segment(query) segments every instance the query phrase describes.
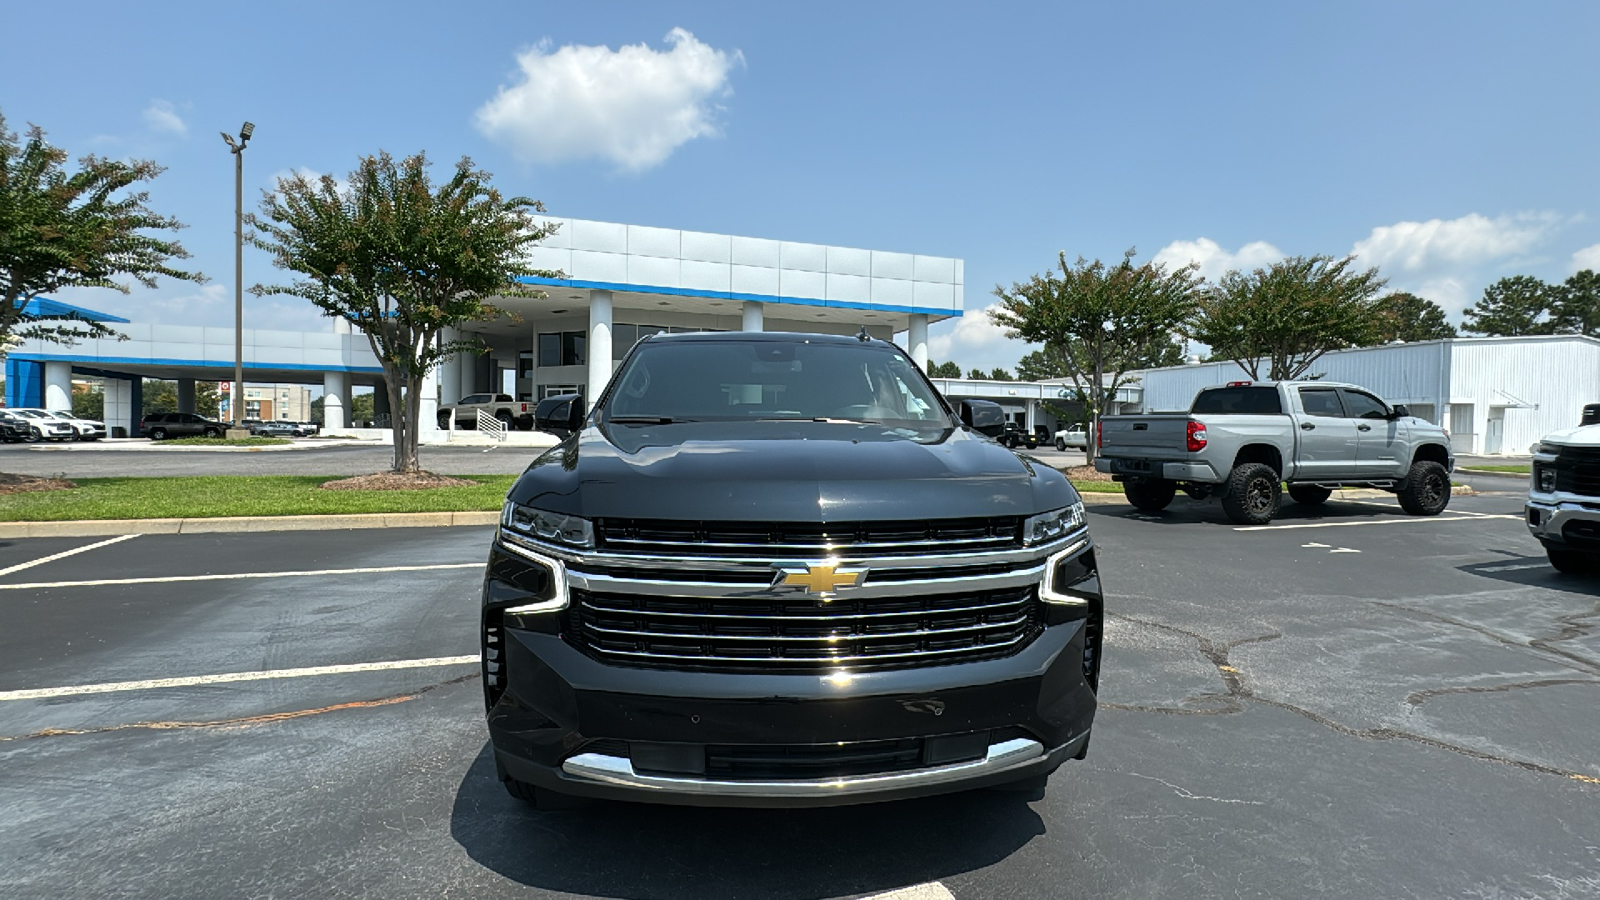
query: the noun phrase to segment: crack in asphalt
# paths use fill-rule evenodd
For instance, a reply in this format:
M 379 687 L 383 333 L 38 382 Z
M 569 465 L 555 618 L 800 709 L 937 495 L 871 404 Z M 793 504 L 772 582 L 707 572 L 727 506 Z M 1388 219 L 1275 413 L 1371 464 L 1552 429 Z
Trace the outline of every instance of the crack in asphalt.
M 1600 680 L 1576 678 L 1546 679 L 1508 683 L 1491 686 L 1469 686 L 1431 689 L 1414 692 L 1407 697 L 1407 702 L 1413 706 L 1419 706 L 1437 696 L 1456 694 L 1495 693 L 1534 688 L 1578 684 L 1587 685 L 1600 685 Z
M 1561 662 L 1569 667 L 1600 674 L 1600 660 L 1550 645 L 1589 635 L 1593 626 L 1580 621 L 1600 616 L 1600 604 L 1590 612 L 1559 616 L 1554 620 L 1562 625 L 1561 630 L 1553 637 L 1536 638 L 1526 642 L 1499 633 L 1489 628 L 1439 613 L 1384 601 L 1368 601 L 1372 605 L 1399 614 L 1427 619 L 1471 631 L 1509 647 L 1534 650 L 1559 657 Z
M 0 736 L 0 743 L 42 738 L 101 734 L 129 730 L 243 729 L 346 710 L 372 708 L 393 705 L 417 699 L 434 690 L 480 677 L 480 673 L 474 673 L 426 686 L 413 691 L 374 699 L 354 701 L 315 708 L 207 721 L 161 721 L 128 723 L 83 729 L 68 729 L 50 728 L 22 735 Z
M 1217 642 L 1195 632 L 1172 625 L 1107 611 L 1106 616 L 1186 636 L 1196 641 L 1199 652 L 1216 667 L 1227 689 L 1227 694 L 1200 694 L 1187 698 L 1199 701 L 1216 698 L 1224 701 L 1224 708 L 1199 709 L 1102 703 L 1103 708 L 1174 715 L 1223 715 L 1243 712 L 1243 702 L 1251 702 L 1288 711 L 1342 735 L 1370 741 L 1405 740 L 1479 760 L 1496 763 L 1540 774 L 1554 775 L 1589 785 L 1600 785 L 1600 778 L 1540 763 L 1503 756 L 1391 727 L 1363 729 L 1349 726 L 1298 705 L 1257 695 L 1244 682 L 1243 673 L 1229 662 L 1228 653 L 1233 647 L 1278 639 L 1283 633 L 1277 632 L 1226 642 Z

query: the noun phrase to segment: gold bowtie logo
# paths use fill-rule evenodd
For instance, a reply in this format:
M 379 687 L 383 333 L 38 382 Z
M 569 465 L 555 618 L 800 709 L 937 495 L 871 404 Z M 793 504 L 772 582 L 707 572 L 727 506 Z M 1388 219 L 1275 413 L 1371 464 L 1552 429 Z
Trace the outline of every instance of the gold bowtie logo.
M 859 585 L 867 574 L 867 569 L 842 570 L 834 563 L 808 565 L 805 569 L 780 569 L 774 586 L 802 588 L 806 594 L 822 594 L 834 592 L 840 588 Z

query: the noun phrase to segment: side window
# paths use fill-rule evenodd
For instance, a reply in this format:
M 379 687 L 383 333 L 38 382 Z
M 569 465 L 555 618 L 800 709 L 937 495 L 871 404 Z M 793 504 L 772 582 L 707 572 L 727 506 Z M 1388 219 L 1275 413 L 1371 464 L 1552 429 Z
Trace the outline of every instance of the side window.
M 1299 393 L 1305 413 L 1310 416 L 1321 417 L 1342 418 L 1347 417 L 1336 392 L 1330 388 L 1300 388 Z
M 495 395 L 495 402 L 513 402 L 512 397 L 506 394 Z
M 1350 418 L 1375 419 L 1386 419 L 1388 415 L 1388 409 L 1381 401 L 1369 394 L 1357 391 L 1342 389 L 1340 392 L 1343 397 Z

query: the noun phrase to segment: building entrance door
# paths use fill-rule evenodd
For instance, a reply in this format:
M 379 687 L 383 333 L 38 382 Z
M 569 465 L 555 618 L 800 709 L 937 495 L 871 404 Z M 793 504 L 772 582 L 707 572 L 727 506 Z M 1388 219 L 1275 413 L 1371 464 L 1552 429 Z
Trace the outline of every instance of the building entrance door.
M 1505 407 L 1490 407 L 1485 436 L 1485 454 L 1496 455 L 1503 452 L 1503 440 Z

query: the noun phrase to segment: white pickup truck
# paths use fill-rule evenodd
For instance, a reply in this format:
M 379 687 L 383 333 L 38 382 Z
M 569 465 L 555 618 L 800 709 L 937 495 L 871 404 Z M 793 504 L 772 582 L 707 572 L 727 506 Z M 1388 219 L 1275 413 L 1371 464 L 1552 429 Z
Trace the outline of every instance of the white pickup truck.
M 1234 382 L 1200 391 L 1188 413 L 1111 416 L 1101 418 L 1095 467 L 1122 482 L 1128 501 L 1141 510 L 1158 511 L 1168 506 L 1179 488 L 1195 499 L 1218 496 L 1229 519 L 1241 524 L 1266 524 L 1276 515 L 1283 483 L 1298 504 L 1321 504 L 1335 487 L 1374 487 L 1394 491 L 1406 513 L 1435 516 L 1446 508 L 1451 494 L 1450 473 L 1455 465 L 1447 434 L 1437 426 L 1409 415 L 1405 406 L 1391 406 L 1361 387 L 1320 381 Z
M 1600 424 L 1584 426 L 1548 435 L 1536 446 L 1532 464 L 1530 493 L 1526 508 L 1526 520 L 1532 535 L 1541 542 L 1553 567 L 1567 574 L 1594 574 L 1600 571 Z

